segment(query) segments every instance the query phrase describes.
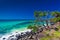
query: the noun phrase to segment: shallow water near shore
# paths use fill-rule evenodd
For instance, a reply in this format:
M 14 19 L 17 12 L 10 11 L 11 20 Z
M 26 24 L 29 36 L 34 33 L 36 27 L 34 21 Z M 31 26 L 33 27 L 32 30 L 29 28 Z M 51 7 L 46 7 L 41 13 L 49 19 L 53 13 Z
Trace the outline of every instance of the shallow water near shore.
M 20 31 L 18 30 L 22 31 L 26 29 L 27 29 L 28 25 L 33 24 L 33 21 L 29 20 L 2 20 L 4 21 L 0 20 L 0 36 L 1 36 L 14 31 Z
M 34 20 L 0 20 L 0 36 L 3 36 L 3 35 L 10 34 L 11 32 L 23 31 L 27 29 L 28 25 L 34 25 L 35 23 L 34 23 Z M 41 24 L 42 25 L 43 23 L 42 22 L 38 23 L 40 25 Z M 45 23 L 45 22 L 44 22 Z

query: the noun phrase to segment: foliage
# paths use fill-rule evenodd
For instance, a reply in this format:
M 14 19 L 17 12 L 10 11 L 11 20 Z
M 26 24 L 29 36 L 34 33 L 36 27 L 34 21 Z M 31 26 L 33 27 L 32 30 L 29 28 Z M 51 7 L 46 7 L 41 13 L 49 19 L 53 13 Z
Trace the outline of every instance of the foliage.
M 34 15 L 37 19 L 39 16 L 39 12 L 35 11 L 34 14 Z
M 32 25 L 29 25 L 27 29 L 32 29 L 33 28 Z
M 42 18 L 46 16 L 47 16 L 48 12 L 44 11 L 36 11 L 35 10 L 34 15 L 36 19 L 35 23 L 42 22 L 43 22 L 43 19 Z M 44 26 L 44 23 L 43 24 Z
M 51 13 L 53 15 L 51 16 L 60 17 L 60 12 L 56 11 L 55 11 Z
M 36 32 L 38 29 L 38 27 L 30 25 L 29 25 L 27 29 L 32 29 L 33 32 Z
M 54 34 L 54 37 L 60 37 L 60 32 L 56 31 L 52 34 Z
M 36 22 L 40 21 L 38 22 L 40 22 L 42 16 L 43 18 L 43 12 L 41 11 L 36 11 L 35 10 L 34 15 L 36 19 Z
M 54 34 L 53 35 L 44 37 L 39 40 L 50 40 L 54 38 L 60 38 L 60 32 L 56 31 L 52 33 Z
M 57 23 L 57 18 L 52 18 L 51 21 L 55 23 L 56 21 Z
M 38 28 L 39 27 L 33 26 L 33 30 L 31 31 L 36 32 L 37 32 Z
M 59 22 L 60 21 L 60 17 L 56 17 L 58 18 L 51 18 L 51 21 L 54 22 Z
M 56 22 L 60 21 L 60 12 L 56 11 L 50 12 L 49 13 L 46 11 L 36 11 L 35 10 L 34 15 L 37 19 L 37 23 L 39 19 L 42 20 L 42 17 L 45 16 L 46 16 L 46 19 L 48 15 L 46 15 L 50 13 L 52 17 L 53 16 L 55 17 L 51 19 L 54 21 L 52 22 Z M 47 20 L 48 20 L 48 19 L 47 18 Z
M 56 11 L 51 12 L 51 15 L 54 16 L 53 21 L 53 22 L 57 22 L 60 21 L 60 12 Z
M 55 22 L 59 22 L 60 21 L 60 17 L 56 17 L 58 18 L 52 18 L 51 21 L 57 23 Z
M 60 23 L 60 17 L 57 17 L 57 21 L 59 21 Z
M 48 12 L 44 11 L 43 14 L 43 16 L 47 16 Z
M 55 38 L 60 38 L 60 32 L 59 31 L 55 31 L 54 33 L 53 31 L 53 35 L 47 36 L 40 39 L 41 40 L 49 40 Z
M 47 16 L 45 15 L 49 12 L 43 11 L 45 12 L 41 11 L 35 11 L 34 14 L 35 17 L 40 17 L 38 18 L 45 16 Z

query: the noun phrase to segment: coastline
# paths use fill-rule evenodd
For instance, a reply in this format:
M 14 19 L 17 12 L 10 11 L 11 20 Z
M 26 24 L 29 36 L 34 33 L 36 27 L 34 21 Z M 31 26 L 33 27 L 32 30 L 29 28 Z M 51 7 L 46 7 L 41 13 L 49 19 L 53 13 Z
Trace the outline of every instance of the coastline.
M 31 32 L 33 30 L 29 29 L 25 28 L 26 29 L 23 28 L 19 30 L 16 29 L 15 31 L 15 29 L 11 32 L 6 34 L 1 37 L 0 36 L 0 40 L 3 40 L 4 37 L 6 40 L 9 39 L 10 36 L 20 34 L 20 36 L 22 32 L 23 33 L 25 34 L 27 32 Z

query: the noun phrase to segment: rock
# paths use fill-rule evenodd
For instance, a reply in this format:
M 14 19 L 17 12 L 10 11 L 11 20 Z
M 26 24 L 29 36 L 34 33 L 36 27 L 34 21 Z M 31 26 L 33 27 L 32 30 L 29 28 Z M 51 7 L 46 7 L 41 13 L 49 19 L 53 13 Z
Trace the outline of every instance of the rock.
M 15 38 L 10 38 L 12 39 L 8 39 L 11 40 L 18 40 Z
M 16 36 L 17 40 L 18 40 L 23 37 L 19 34 L 14 35 Z
M 3 40 L 7 39 L 5 38 L 3 38 Z

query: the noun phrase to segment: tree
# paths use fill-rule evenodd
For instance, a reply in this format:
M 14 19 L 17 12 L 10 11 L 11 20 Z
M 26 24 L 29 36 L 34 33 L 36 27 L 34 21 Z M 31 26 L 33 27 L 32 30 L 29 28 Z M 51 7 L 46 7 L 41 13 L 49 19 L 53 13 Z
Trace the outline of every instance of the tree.
M 43 15 L 43 12 L 41 11 L 36 11 L 35 10 L 34 15 L 37 21 L 38 19 L 38 22 Z
M 36 10 L 34 13 L 35 20 L 36 18 L 35 23 L 37 23 L 39 19 L 39 14 Z
M 32 29 L 33 32 L 37 32 L 38 28 L 38 27 L 30 25 L 29 25 L 27 29 Z
M 35 10 L 34 15 L 37 20 L 37 22 L 43 22 L 45 20 L 46 21 L 46 25 L 48 25 L 48 19 L 47 15 L 48 17 L 48 12 L 44 11 L 36 11 Z M 46 20 L 42 18 L 44 17 L 46 16 Z M 44 22 L 43 25 L 44 27 Z
M 55 11 L 51 13 L 52 15 L 53 16 L 57 18 L 58 17 L 60 17 L 60 12 L 56 11 Z
M 33 25 L 33 30 L 31 31 L 36 32 L 38 31 L 38 27 L 34 26 Z
M 60 22 L 60 12 L 56 11 L 55 11 L 50 14 L 55 17 L 52 19 L 54 23 L 55 22 Z
M 42 21 L 41 17 L 43 16 L 43 12 L 41 11 L 35 11 L 34 14 L 36 21 L 35 19 L 35 23 L 41 22 Z
M 33 28 L 32 25 L 29 25 L 27 29 L 32 29 Z
M 46 16 L 45 22 L 46 20 L 46 24 L 48 27 L 48 19 L 47 15 L 48 17 L 48 12 L 44 11 L 43 14 L 43 16 Z

